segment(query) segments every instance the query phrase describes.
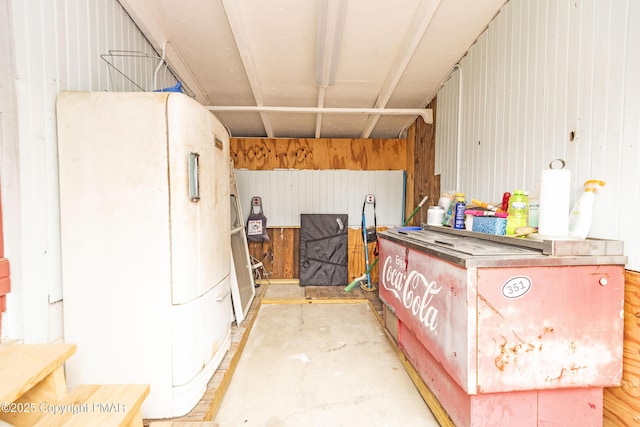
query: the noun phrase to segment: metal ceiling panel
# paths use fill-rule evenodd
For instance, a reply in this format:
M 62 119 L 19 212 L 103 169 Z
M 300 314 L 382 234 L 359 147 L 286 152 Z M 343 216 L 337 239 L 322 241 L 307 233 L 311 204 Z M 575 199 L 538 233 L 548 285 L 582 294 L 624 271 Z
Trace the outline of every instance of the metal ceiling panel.
M 322 89 L 316 83 L 316 54 L 319 6 L 345 0 L 300 1 L 296 0 L 206 0 L 120 0 L 149 39 L 186 84 L 196 92 L 197 99 L 206 106 L 227 107 L 286 107 L 293 112 L 270 113 L 250 111 L 216 113 L 235 136 L 306 137 L 397 137 L 417 115 L 404 116 L 312 114 L 295 111 L 299 107 L 364 109 L 377 108 L 424 108 L 453 67 L 465 54 L 507 0 L 404 0 L 397 2 L 382 0 L 347 0 L 342 42 L 336 56 L 338 62 L 335 85 Z

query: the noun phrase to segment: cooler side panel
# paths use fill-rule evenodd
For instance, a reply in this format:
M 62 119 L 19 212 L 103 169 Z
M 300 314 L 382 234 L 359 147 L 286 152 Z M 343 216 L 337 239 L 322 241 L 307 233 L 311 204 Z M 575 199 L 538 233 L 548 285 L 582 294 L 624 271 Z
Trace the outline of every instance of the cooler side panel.
M 381 299 L 395 310 L 395 314 L 402 323 L 431 354 L 467 393 L 475 393 L 476 330 L 475 299 L 475 271 L 465 269 L 419 251 L 406 248 L 402 245 L 383 238 L 380 241 L 380 286 L 379 291 Z
M 479 268 L 478 303 L 478 389 L 483 392 L 493 392 L 517 390 L 617 385 L 621 381 L 622 365 L 624 282 L 622 266 L 580 266 L 516 268 Z

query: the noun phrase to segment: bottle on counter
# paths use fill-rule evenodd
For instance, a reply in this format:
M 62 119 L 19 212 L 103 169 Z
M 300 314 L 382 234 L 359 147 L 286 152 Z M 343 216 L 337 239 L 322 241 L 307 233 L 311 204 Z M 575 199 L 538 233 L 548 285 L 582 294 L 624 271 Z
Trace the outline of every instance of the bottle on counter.
M 456 193 L 454 201 L 454 210 L 453 229 L 465 229 L 465 219 L 466 201 L 464 193 Z
M 506 212 L 508 210 L 509 204 L 509 200 L 511 196 L 511 193 L 509 192 L 504 192 L 503 195 L 501 204 L 500 209 Z
M 596 190 L 600 187 L 605 185 L 605 181 L 595 180 L 589 180 L 584 183 L 584 192 L 576 202 L 571 211 L 569 218 L 569 236 L 575 237 L 581 239 L 586 239 L 590 231 L 593 213 L 593 206 Z
M 445 210 L 440 206 L 429 206 L 427 214 L 427 225 L 434 226 L 441 226 L 444 218 Z
M 520 227 L 527 226 L 528 197 L 525 194 L 523 190 L 515 190 L 513 194 L 509 199 L 508 206 L 508 214 L 506 226 L 506 235 L 513 236 L 516 228 Z
M 442 220 L 442 224 L 443 226 L 452 227 L 453 223 L 453 219 L 455 211 L 455 199 L 452 199 L 449 204 L 447 208 L 444 211 L 444 215 Z
M 444 191 L 446 192 L 442 192 L 438 202 L 438 206 L 440 206 L 443 210 L 447 211 L 450 206 L 452 202 L 454 197 L 453 196 L 454 193 L 450 191 Z

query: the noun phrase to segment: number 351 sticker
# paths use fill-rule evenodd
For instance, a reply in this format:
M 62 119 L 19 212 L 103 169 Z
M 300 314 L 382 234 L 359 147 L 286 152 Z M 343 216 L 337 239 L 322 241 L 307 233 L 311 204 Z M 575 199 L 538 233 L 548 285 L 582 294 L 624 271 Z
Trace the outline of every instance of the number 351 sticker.
M 531 280 L 527 277 L 523 276 L 520 276 L 509 279 L 502 287 L 502 293 L 504 297 L 513 299 L 521 297 L 527 293 L 531 288 L 532 284 Z

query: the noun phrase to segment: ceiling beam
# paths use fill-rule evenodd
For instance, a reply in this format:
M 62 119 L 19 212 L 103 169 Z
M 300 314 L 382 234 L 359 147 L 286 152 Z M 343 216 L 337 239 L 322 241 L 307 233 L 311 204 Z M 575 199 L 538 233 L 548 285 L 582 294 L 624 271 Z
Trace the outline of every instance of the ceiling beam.
M 205 106 L 208 110 L 216 112 L 247 112 L 270 113 L 294 113 L 333 114 L 354 114 L 387 115 L 420 116 L 426 124 L 433 124 L 433 113 L 432 109 L 416 109 L 402 108 L 390 109 L 368 108 L 352 108 L 330 107 L 319 108 L 315 107 L 280 107 L 258 106 Z
M 346 0 L 318 0 L 316 46 L 316 84 L 321 87 L 325 88 L 335 84 L 336 73 L 341 49 L 347 10 L 347 4 Z
M 405 36 L 396 56 L 392 66 L 383 84 L 375 104 L 375 108 L 380 109 L 384 109 L 388 103 L 398 84 L 426 31 L 442 0 L 423 0 L 418 7 L 414 15 L 414 18 L 408 28 Z M 368 118 L 364 128 L 361 134 L 361 138 L 369 138 L 380 117 L 379 115 L 373 115 Z
M 322 113 L 318 113 L 316 119 L 315 138 L 321 138 L 321 132 L 323 116 Z M 326 88 L 319 86 L 317 108 L 324 109 L 324 104 Z
M 335 84 L 336 73 L 341 49 L 347 10 L 347 0 L 318 0 L 317 7 L 316 61 L 316 84 L 318 87 L 317 108 L 323 108 L 326 94 L 326 88 Z M 321 135 L 322 121 L 323 117 L 321 113 L 316 116 L 316 122 L 315 137 L 319 139 Z
M 223 0 L 222 2 L 241 60 L 257 106 L 259 107 L 264 105 L 263 93 L 258 71 L 253 58 L 248 39 L 244 34 L 243 25 L 237 5 L 236 0 Z M 260 115 L 267 135 L 270 139 L 274 137 L 273 127 L 269 115 L 260 113 Z

